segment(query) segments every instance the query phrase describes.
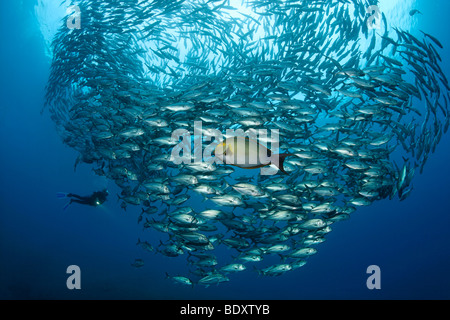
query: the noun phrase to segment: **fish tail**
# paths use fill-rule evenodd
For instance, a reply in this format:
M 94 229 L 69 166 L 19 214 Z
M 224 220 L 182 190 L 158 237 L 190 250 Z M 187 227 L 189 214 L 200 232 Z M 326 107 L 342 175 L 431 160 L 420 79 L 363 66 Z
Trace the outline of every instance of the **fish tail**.
M 253 266 L 253 270 L 259 274 L 257 275 L 262 275 L 262 271 L 260 270 L 255 266 Z
M 278 162 L 277 166 L 280 171 L 287 175 L 288 175 L 288 171 L 287 173 L 284 168 L 284 163 L 285 159 L 289 156 L 293 156 L 295 154 L 291 154 L 285 153 L 287 154 L 279 154 L 278 157 Z

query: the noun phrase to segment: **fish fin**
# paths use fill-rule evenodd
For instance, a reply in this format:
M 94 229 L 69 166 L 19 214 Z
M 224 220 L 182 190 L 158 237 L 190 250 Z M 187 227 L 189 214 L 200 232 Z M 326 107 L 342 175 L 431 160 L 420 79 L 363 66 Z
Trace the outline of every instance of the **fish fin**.
M 229 188 L 230 186 L 228 182 L 224 179 L 222 185 L 223 190 L 225 190 Z
M 74 171 L 75 173 L 78 165 L 81 161 L 81 155 L 79 155 L 76 160 L 74 166 Z

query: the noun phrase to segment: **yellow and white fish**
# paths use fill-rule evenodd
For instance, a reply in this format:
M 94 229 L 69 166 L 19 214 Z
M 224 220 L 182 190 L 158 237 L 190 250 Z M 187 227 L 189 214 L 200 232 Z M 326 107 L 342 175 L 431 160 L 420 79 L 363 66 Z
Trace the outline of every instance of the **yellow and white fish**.
M 284 173 L 288 174 L 284 169 L 283 165 L 285 158 L 293 154 L 273 154 L 272 151 L 256 141 L 247 137 L 232 137 L 226 139 L 221 143 L 218 144 L 215 149 L 215 156 L 224 163 L 245 169 L 251 169 L 262 168 L 267 166 L 274 165 Z

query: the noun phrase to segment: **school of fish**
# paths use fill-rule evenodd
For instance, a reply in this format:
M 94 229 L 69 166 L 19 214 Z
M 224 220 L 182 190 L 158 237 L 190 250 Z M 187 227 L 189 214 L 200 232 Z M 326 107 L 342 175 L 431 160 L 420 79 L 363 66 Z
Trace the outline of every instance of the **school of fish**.
M 424 32 L 413 34 L 395 27 L 382 12 L 376 21 L 380 27 L 372 29 L 373 12 L 370 7 L 378 4 L 377 0 L 119 0 L 80 0 L 81 29 L 68 29 L 64 21 L 53 41 L 52 50 L 53 57 L 46 95 L 46 106 L 64 143 L 80 152 L 75 167 L 80 163 L 92 164 L 95 173 L 113 180 L 121 188 L 120 201 L 123 209 L 130 205 L 143 207 L 138 221 L 146 231 L 162 233 L 158 244 L 139 239 L 137 244 L 147 251 L 187 261 L 186 274 L 167 276 L 181 285 L 210 285 L 228 281 L 234 273 L 250 269 L 266 276 L 278 276 L 303 266 L 338 221 L 348 219 L 357 208 L 387 198 L 407 199 L 413 188 L 412 181 L 416 171 L 421 171 L 449 126 L 449 84 L 441 68 L 440 50 L 444 47 L 439 40 Z M 171 135 L 175 130 L 184 129 L 194 134 L 194 122 L 201 122 L 201 133 L 205 138 L 212 129 L 225 133 L 227 129 L 279 131 L 279 152 L 288 155 L 276 175 L 261 175 L 260 169 L 244 169 L 236 165 L 201 162 L 175 164 L 172 150 L 180 141 Z M 215 253 L 219 248 L 229 248 L 227 260 Z M 131 265 L 142 268 L 145 260 L 139 258 Z

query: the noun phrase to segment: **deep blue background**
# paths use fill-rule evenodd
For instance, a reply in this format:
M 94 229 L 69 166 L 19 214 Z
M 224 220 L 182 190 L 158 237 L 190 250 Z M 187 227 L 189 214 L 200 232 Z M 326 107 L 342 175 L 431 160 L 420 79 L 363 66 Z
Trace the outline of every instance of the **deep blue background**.
M 325 243 L 317 246 L 318 254 L 312 256 L 303 268 L 280 277 L 261 277 L 250 271 L 231 276 L 231 281 L 216 287 L 182 287 L 164 279 L 166 271 L 175 274 L 184 270 L 185 259 L 174 259 L 147 253 L 135 245 L 138 237 L 156 242 L 160 234 L 141 231 L 143 226 L 137 224 L 138 208 L 129 207 L 127 213 L 121 210 L 115 196 L 118 189 L 112 183 L 96 176 L 87 165 L 79 166 L 77 172 L 72 171 L 76 153 L 62 143 L 47 112 L 40 116 L 50 62 L 45 56 L 42 38 L 33 14 L 34 1 L 22 1 L 0 1 L 0 284 L 0 299 L 450 299 L 450 192 L 448 186 L 450 175 L 450 135 L 444 136 L 435 154 L 431 156 L 423 175 L 415 176 L 413 194 L 404 202 L 386 200 L 358 210 L 349 220 L 335 224 Z M 421 29 L 438 37 L 445 46 L 443 68 L 449 77 L 450 43 L 448 15 L 450 3 L 444 0 L 424 1 L 418 8 L 425 14 L 419 20 Z M 112 192 L 109 200 L 101 209 L 73 205 L 66 211 L 62 211 L 63 201 L 54 198 L 57 190 L 86 194 L 105 186 Z M 381 267 L 381 290 L 369 291 L 366 286 L 366 268 L 373 263 Z M 66 269 L 71 263 L 81 267 L 81 290 L 70 291 L 66 287 Z M 145 267 L 138 269 L 130 266 L 136 257 L 144 259 Z

